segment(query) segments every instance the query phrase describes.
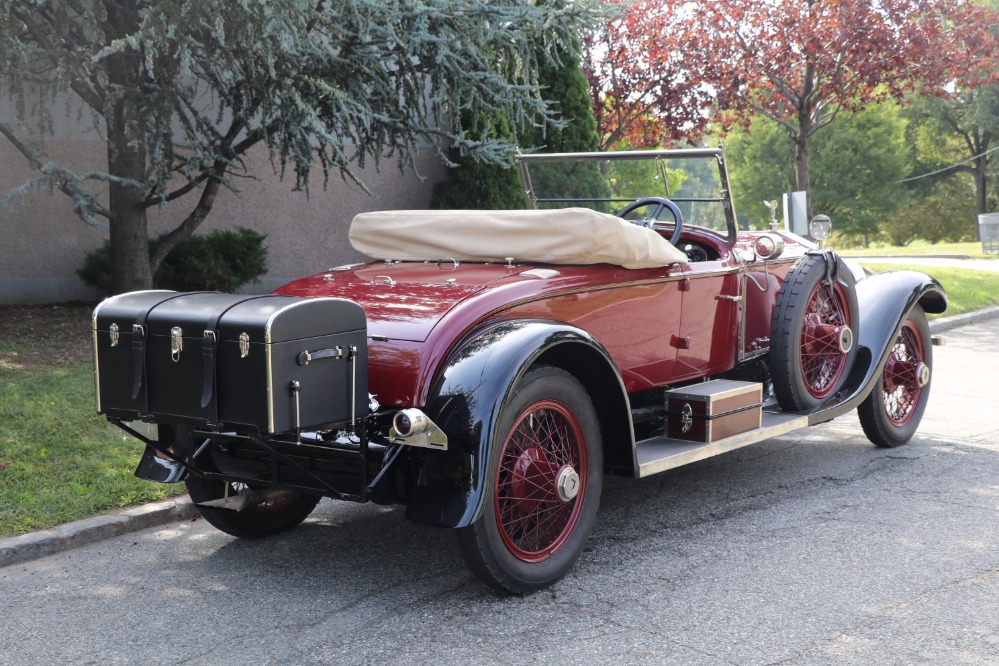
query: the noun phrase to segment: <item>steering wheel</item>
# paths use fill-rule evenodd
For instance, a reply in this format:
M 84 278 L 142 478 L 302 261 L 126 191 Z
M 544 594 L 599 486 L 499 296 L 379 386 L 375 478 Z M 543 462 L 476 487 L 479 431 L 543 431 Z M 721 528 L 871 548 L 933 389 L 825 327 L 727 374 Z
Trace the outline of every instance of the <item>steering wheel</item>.
M 637 200 L 629 204 L 617 213 L 617 216 L 623 218 L 634 210 L 646 206 L 656 205 L 656 208 L 649 220 L 649 226 L 655 223 L 664 209 L 669 209 L 673 215 L 675 220 L 675 227 L 669 241 L 672 245 L 676 246 L 680 238 L 683 225 L 681 213 L 677 205 L 668 199 L 659 197 L 645 197 Z

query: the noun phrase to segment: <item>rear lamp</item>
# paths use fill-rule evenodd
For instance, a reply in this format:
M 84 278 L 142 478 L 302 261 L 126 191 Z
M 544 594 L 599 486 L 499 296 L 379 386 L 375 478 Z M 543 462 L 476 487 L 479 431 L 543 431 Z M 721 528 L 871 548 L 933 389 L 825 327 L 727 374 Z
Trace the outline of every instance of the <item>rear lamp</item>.
M 401 437 L 409 437 L 427 432 L 432 428 L 432 423 L 428 417 L 419 409 L 403 409 L 395 414 L 393 418 L 393 426 L 397 434 Z

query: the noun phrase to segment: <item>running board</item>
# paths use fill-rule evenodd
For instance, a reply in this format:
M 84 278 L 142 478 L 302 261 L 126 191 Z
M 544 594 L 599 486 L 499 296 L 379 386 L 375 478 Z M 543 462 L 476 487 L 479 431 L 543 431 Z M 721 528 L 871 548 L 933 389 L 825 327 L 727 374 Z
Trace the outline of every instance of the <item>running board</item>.
M 692 463 L 793 431 L 808 426 L 808 417 L 794 414 L 762 412 L 762 424 L 760 428 L 710 443 L 699 443 L 660 437 L 643 440 L 637 444 L 636 451 L 640 478 Z

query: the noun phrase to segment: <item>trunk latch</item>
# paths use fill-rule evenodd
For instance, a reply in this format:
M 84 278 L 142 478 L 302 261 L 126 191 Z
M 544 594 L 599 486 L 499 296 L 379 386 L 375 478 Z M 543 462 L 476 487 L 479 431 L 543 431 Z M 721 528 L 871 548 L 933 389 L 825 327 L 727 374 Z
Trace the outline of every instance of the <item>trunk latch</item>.
M 176 326 L 171 328 L 170 334 L 171 348 L 171 357 L 173 362 L 179 362 L 180 358 L 180 354 L 183 348 L 183 332 L 181 328 Z

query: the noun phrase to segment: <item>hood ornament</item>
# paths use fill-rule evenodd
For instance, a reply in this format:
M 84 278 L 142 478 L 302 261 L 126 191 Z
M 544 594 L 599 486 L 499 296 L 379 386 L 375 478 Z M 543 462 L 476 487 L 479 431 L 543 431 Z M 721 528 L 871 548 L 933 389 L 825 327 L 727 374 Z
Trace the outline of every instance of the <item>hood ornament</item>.
M 769 215 L 770 219 L 769 222 L 770 230 L 775 231 L 779 228 L 779 225 L 776 218 L 776 211 L 779 205 L 778 199 L 771 201 L 763 201 L 763 203 L 769 210 Z

